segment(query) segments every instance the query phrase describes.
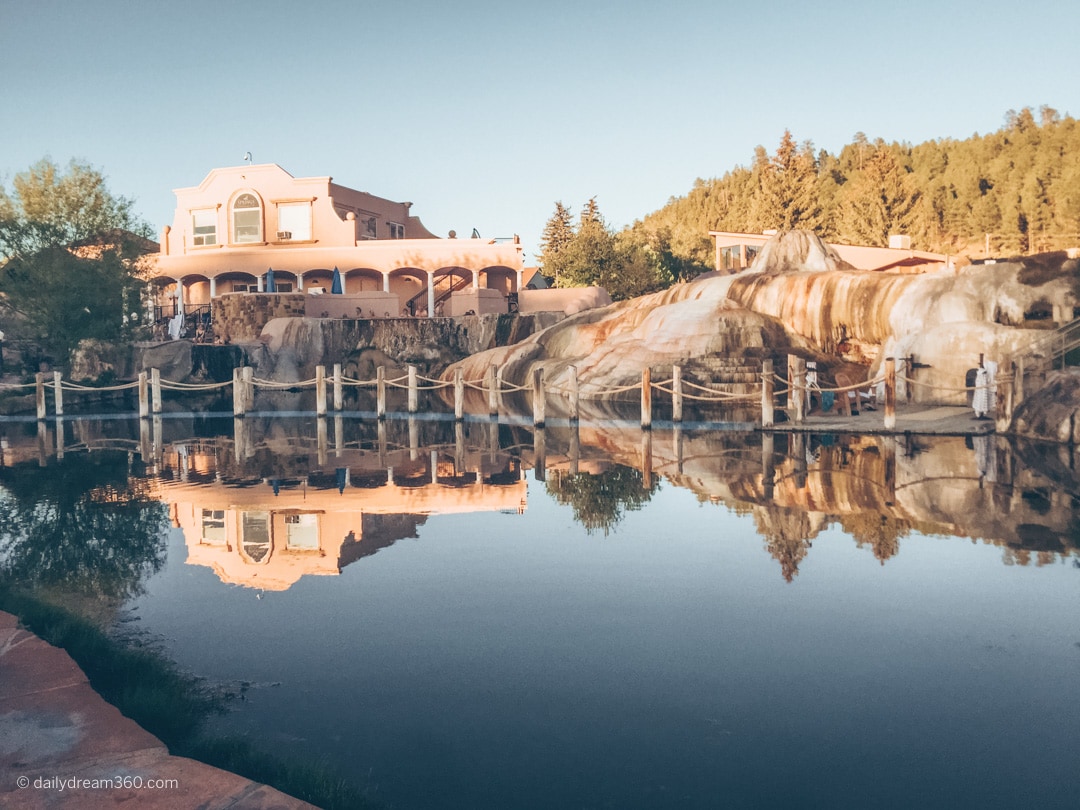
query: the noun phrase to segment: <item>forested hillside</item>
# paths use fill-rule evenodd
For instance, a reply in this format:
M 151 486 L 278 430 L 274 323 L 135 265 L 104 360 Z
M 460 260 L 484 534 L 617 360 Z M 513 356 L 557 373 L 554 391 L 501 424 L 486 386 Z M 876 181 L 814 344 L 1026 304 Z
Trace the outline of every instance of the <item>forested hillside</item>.
M 713 260 L 708 230 L 758 233 L 766 229 L 806 228 L 832 241 L 886 246 L 889 234 L 909 234 L 916 249 L 982 256 L 988 242 L 991 255 L 1029 253 L 1080 245 L 1080 126 L 1076 120 L 1044 106 L 1036 113 L 1030 108 L 1006 113 L 1006 123 L 999 131 L 962 140 L 942 139 L 914 145 L 869 139 L 860 131 L 837 155 L 815 150 L 811 142 L 798 143 L 790 132 L 785 132 L 774 154 L 759 145 L 749 167 L 736 167 L 720 178 L 698 180 L 690 192 L 634 224 L 629 231 L 642 240 L 661 233 L 677 258 L 710 268 Z

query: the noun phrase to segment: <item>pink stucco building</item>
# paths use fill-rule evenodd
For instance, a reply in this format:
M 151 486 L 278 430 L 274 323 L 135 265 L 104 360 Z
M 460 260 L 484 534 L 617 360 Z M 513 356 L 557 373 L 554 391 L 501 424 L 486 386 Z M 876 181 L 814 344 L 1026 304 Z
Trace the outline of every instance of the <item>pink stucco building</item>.
M 181 303 L 189 310 L 224 295 L 266 291 L 270 277 L 276 292 L 332 293 L 336 268 L 343 296 L 335 301 L 351 310 L 394 316 L 506 312 L 508 294 L 522 288 L 523 252 L 517 236 L 510 240 L 437 238 L 411 212 L 411 202 L 397 202 L 335 184 L 330 177 L 295 178 L 275 163 L 213 169 L 198 186 L 175 190 L 177 204 L 173 224 L 162 229 L 161 249 L 151 272 L 157 284 L 159 304 Z

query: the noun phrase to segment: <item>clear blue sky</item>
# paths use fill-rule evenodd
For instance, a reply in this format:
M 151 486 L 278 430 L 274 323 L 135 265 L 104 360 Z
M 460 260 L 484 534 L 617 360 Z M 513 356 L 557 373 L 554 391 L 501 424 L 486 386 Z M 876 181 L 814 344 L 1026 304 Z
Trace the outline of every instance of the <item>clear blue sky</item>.
M 974 0 L 877 4 L 767 2 L 595 0 L 416 2 L 225 0 L 163 3 L 150 0 L 0 0 L 0 177 L 6 180 L 47 154 L 60 164 L 81 157 L 105 173 L 113 192 L 135 198 L 137 211 L 158 230 L 173 220 L 174 188 L 197 185 L 211 168 L 239 164 L 248 150 L 257 162 L 278 163 L 295 176 L 330 175 L 339 183 L 414 204 L 413 210 L 435 234 L 522 235 L 530 255 L 557 199 L 577 211 L 594 194 L 610 224 L 621 228 L 689 190 L 696 177 L 712 177 L 749 162 L 758 143 L 773 151 L 785 129 L 834 153 L 858 131 L 888 140 L 919 141 L 997 130 L 1007 109 L 1045 105 L 1080 116 L 1080 4 L 1073 2 Z

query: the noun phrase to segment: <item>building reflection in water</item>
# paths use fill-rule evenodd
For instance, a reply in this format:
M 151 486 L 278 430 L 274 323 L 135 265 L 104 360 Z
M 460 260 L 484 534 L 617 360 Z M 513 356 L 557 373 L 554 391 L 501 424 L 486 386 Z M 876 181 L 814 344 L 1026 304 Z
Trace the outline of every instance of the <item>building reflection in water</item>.
M 341 443 L 319 464 L 320 449 L 296 436 L 265 437 L 260 450 L 250 445 L 238 457 L 232 440 L 224 439 L 172 445 L 165 449 L 154 476 L 156 497 L 168 502 L 173 524 L 184 532 L 189 564 L 211 567 L 222 581 L 267 590 L 285 590 L 306 575 L 335 575 L 348 564 L 404 538 L 417 536 L 417 529 L 432 515 L 488 511 L 524 513 L 528 494 L 519 457 L 474 447 L 418 444 L 413 445 L 394 446 L 385 439 L 370 446 Z
M 838 527 L 884 564 L 901 550 L 903 537 L 911 534 L 959 536 L 1001 545 L 1006 564 L 1043 564 L 1077 557 L 1080 543 L 1080 485 L 1073 448 L 1019 443 L 996 437 L 841 436 L 680 429 L 643 432 L 631 425 L 552 427 L 535 431 L 493 422 L 458 423 L 414 418 L 377 423 L 341 419 L 249 418 L 232 422 L 192 417 L 131 421 L 82 420 L 6 426 L 0 449 L 0 474 L 11 475 L 22 465 L 45 467 L 68 454 L 107 447 L 127 451 L 132 475 L 150 496 L 167 503 L 173 524 L 183 530 L 190 564 L 210 566 L 223 581 L 269 590 L 285 590 L 305 575 L 330 575 L 402 538 L 414 536 L 430 515 L 484 511 L 525 512 L 527 470 L 590 531 L 616 532 L 626 513 L 644 507 L 660 485 L 690 489 L 698 498 L 749 516 L 785 580 L 794 581 L 815 540 L 824 530 Z

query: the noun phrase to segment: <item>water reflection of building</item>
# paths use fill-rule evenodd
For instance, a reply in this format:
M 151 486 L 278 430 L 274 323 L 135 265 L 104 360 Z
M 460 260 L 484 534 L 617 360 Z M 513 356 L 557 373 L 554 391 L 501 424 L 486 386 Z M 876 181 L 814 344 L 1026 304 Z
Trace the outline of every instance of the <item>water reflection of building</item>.
M 190 564 L 211 567 L 222 581 L 267 590 L 286 590 L 305 575 L 336 575 L 350 563 L 408 537 L 414 537 L 430 515 L 491 511 L 519 514 L 525 510 L 527 493 L 519 462 L 508 456 L 466 456 L 464 467 L 458 467 L 458 460 L 441 458 L 437 452 L 414 454 L 406 450 L 380 455 L 352 451 L 335 460 L 336 467 L 295 477 L 253 478 L 221 473 L 215 450 L 184 445 L 165 453 L 156 482 L 155 496 L 168 502 L 173 525 L 183 530 Z
M 536 480 L 601 473 L 613 466 L 636 468 L 641 489 L 651 491 L 656 476 L 739 513 L 752 515 L 767 552 L 775 557 L 785 578 L 793 580 L 820 532 L 838 527 L 882 563 L 896 555 L 907 534 L 960 536 L 1001 546 L 1006 564 L 1042 564 L 1080 558 L 1080 480 L 1075 447 L 1014 442 L 1002 437 L 888 437 L 752 433 L 710 430 L 640 431 L 636 425 L 613 423 L 532 430 L 490 423 L 452 424 L 414 419 L 369 424 L 335 419 L 312 425 L 280 418 L 235 420 L 234 434 L 199 442 L 189 437 L 212 434 L 206 426 L 174 420 L 110 421 L 74 419 L 0 426 L 0 484 L 26 466 L 47 467 L 68 454 L 125 452 L 131 486 L 146 468 L 154 497 L 170 502 L 175 525 L 184 527 L 192 561 L 215 568 L 226 581 L 284 588 L 306 573 L 336 573 L 349 563 L 416 531 L 428 515 L 455 511 L 522 510 L 525 497 L 522 468 L 532 467 Z M 602 501 L 630 495 L 600 486 L 571 486 L 576 502 L 595 497 L 582 514 L 613 515 Z M 111 499 L 110 491 L 99 490 L 94 498 Z M 166 428 L 184 440 L 167 441 Z

